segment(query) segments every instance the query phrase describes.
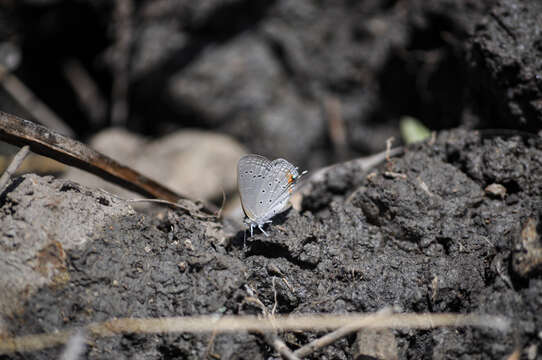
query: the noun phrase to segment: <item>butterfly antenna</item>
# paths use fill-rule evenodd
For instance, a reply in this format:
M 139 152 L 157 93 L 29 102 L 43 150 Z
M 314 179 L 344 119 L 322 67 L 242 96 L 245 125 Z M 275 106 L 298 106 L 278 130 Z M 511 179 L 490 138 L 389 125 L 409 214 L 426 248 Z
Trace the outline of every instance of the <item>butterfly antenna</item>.
M 303 176 L 304 175 L 308 173 L 308 170 L 303 170 L 305 171 L 302 171 L 299 175 L 295 177 L 295 180 L 297 180 Z M 297 170 L 300 168 L 296 167 L 296 171 Z

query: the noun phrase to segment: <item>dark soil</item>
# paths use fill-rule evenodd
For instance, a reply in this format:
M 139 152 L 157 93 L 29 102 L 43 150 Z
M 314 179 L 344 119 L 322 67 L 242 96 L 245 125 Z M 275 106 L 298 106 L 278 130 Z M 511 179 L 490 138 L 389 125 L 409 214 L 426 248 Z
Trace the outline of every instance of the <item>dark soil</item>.
M 66 264 L 69 280 L 60 285 L 40 288 L 9 321 L 11 333 L 19 335 L 54 331 L 118 317 L 155 317 L 204 314 L 259 314 L 260 308 L 243 300 L 253 293 L 271 310 L 274 302 L 273 281 L 277 292 L 278 313 L 347 312 L 373 312 L 388 306 L 395 306 L 407 312 L 469 312 L 504 315 L 512 319 L 512 329 L 509 333 L 470 328 L 395 332 L 401 358 L 505 358 L 518 346 L 527 347 L 541 342 L 542 314 L 541 244 L 539 235 L 533 249 L 522 248 L 522 230 L 529 220 L 539 223 L 542 198 L 542 144 L 540 139 L 488 137 L 469 131 L 442 132 L 433 144 L 426 143 L 409 147 L 404 154 L 363 177 L 357 175 L 358 186 L 338 186 L 334 176 L 326 177 L 304 201 L 305 210 L 300 213 L 291 210 L 275 218 L 268 238 L 259 233 L 247 239 L 244 249 L 242 232 L 227 240 L 210 234 L 220 234 L 220 224 L 199 220 L 196 214 L 181 214 L 170 211 L 161 216 L 128 215 L 111 218 L 97 228 L 83 246 L 66 251 Z M 186 334 L 150 335 L 129 335 L 97 340 L 88 348 L 87 358 L 202 358 L 211 337 Z M 213 351 L 225 359 L 243 358 L 266 359 L 274 353 L 262 339 L 256 334 L 217 335 Z M 25 195 L 29 186 L 41 179 L 29 176 L 11 188 L 1 209 L 6 216 L 16 218 L 34 206 L 32 198 Z M 323 349 L 314 358 L 351 358 L 354 335 Z M 292 333 L 283 335 L 292 348 L 316 338 L 317 333 Z M 10 358 L 46 359 L 58 356 L 60 348 Z M 42 208 L 44 217 L 64 217 L 67 208 Z M 501 184 L 506 190 L 506 195 L 499 197 L 483 190 L 490 184 Z M 40 197 L 59 196 L 51 193 L 33 194 Z M 318 201 L 322 196 L 331 199 L 326 205 Z M 531 271 L 521 271 L 532 264 Z M 69 190 L 61 196 L 71 197 Z
M 441 329 L 426 331 L 393 330 L 400 359 L 481 359 L 506 358 L 519 348 L 523 359 L 542 359 L 542 145 L 538 133 L 542 128 L 542 6 L 539 1 L 499 0 L 372 1 L 253 0 L 161 1 L 134 1 L 132 41 L 129 47 L 129 130 L 156 137 L 187 126 L 230 134 L 254 152 L 273 158 L 281 157 L 310 170 L 382 149 L 388 136 L 399 138 L 399 118 L 413 115 L 432 130 L 440 130 L 435 139 L 406 147 L 403 154 L 373 170 L 338 165 L 304 197 L 301 213 L 291 209 L 273 219 L 268 238 L 258 232 L 244 242 L 242 230 L 230 234 L 222 224 L 195 210 L 136 213 L 128 203 L 99 190 L 88 189 L 69 181 L 30 174 L 17 178 L 0 195 L 0 336 L 47 333 L 119 317 L 156 317 L 207 314 L 260 314 L 262 310 L 245 299 L 254 295 L 270 310 L 274 304 L 274 283 L 278 314 L 326 312 L 373 312 L 392 305 L 406 312 L 454 312 L 504 315 L 513 321 L 509 333 L 475 328 Z M 5 65 L 5 41 L 18 49 L 22 61 L 13 72 L 74 129 L 81 140 L 110 125 L 108 118 L 94 119 L 79 102 L 65 75 L 65 61 L 75 60 L 86 70 L 111 108 L 111 87 L 116 75 L 112 1 L 23 0 L 7 2 L 0 9 L 0 63 Z M 94 340 L 85 351 L 88 359 L 203 359 L 212 335 L 129 335 Z M 216 335 L 211 351 L 222 359 L 266 359 L 278 356 L 259 334 Z M 355 356 L 355 333 L 311 356 L 316 359 L 350 359 Z M 62 349 L 58 348 L 0 357 L 4 359 L 57 359 Z M 280 335 L 292 349 L 319 337 L 321 333 L 293 332 Z M 28 113 L 1 89 L 0 108 L 28 117 Z M 335 125 L 344 131 L 345 139 L 333 135 Z M 476 129 L 508 128 L 504 133 Z
M 202 1 L 135 1 L 132 18 L 129 78 L 130 129 L 153 137 L 184 126 L 211 129 L 231 134 L 255 152 L 273 158 L 284 157 L 294 163 L 313 168 L 362 154 L 370 154 L 383 149 L 385 140 L 392 135 L 398 139 L 398 121 L 403 115 L 413 116 L 432 129 L 437 130 L 466 125 L 472 128 L 506 128 L 538 131 L 542 126 L 542 41 L 540 27 L 542 13 L 539 1 L 412 0 L 408 1 L 340 1 L 282 0 L 270 1 L 216 0 Z M 94 119 L 78 101 L 64 74 L 65 61 L 76 60 L 87 70 L 105 99 L 109 99 L 113 80 L 118 72 L 112 63 L 118 55 L 114 46 L 116 28 L 113 3 L 105 1 L 26 1 L 7 6 L 0 21 L 0 35 L 20 49 L 21 63 L 15 73 L 84 138 L 111 124 L 106 118 Z M 346 131 L 345 144 L 337 144 L 330 132 L 330 121 L 338 116 Z M 0 96 L 3 107 L 26 116 L 24 109 L 14 109 L 13 101 Z

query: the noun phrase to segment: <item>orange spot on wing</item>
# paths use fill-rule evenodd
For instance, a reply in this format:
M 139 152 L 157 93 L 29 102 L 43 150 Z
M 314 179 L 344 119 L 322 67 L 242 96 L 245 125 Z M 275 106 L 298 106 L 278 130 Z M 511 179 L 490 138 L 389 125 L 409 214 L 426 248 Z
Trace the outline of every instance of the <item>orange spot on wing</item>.
M 289 171 L 288 173 L 288 181 L 289 189 L 288 189 L 290 194 L 294 193 L 293 192 L 293 186 L 289 186 L 295 182 L 295 177 L 294 179 L 293 173 L 292 175 Z
M 289 171 L 288 173 L 288 184 L 290 184 L 294 182 L 294 177 Z

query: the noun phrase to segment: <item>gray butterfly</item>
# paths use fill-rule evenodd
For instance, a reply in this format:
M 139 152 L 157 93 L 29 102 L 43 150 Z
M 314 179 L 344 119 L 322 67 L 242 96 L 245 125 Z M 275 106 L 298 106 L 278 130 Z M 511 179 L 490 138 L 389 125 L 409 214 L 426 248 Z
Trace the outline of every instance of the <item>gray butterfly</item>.
M 263 226 L 267 223 L 272 223 L 271 218 L 284 210 L 290 198 L 294 191 L 296 184 L 301 176 L 307 173 L 307 171 L 299 173 L 298 168 L 282 158 L 271 161 L 264 157 L 259 155 L 250 154 L 242 157 L 238 163 L 238 187 L 240 195 L 242 208 L 246 216 L 245 223 L 250 226 L 250 232 L 252 237 L 254 227 L 258 227 L 267 237 L 269 235 L 263 230 Z

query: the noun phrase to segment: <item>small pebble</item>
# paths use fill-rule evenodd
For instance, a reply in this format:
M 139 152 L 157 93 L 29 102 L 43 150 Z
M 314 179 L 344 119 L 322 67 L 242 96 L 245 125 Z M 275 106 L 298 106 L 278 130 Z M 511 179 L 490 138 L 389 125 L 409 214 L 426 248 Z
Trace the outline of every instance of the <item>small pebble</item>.
M 506 193 L 507 193 L 506 189 L 503 185 L 493 183 L 495 184 L 488 185 L 485 189 L 486 194 L 492 197 L 497 198 L 503 199 L 506 197 Z

